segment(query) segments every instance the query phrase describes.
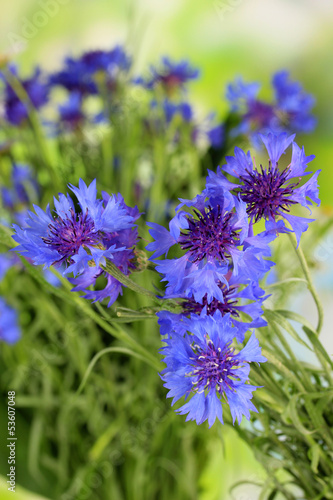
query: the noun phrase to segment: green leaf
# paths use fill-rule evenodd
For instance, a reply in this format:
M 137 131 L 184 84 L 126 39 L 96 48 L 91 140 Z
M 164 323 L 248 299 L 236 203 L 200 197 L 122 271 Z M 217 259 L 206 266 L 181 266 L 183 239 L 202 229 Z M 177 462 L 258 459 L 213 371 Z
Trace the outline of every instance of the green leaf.
M 233 497 L 231 498 L 235 498 L 233 495 L 233 490 L 242 485 L 252 485 L 260 487 L 264 486 L 262 485 L 264 484 L 259 482 L 248 480 L 242 480 L 235 482 L 229 489 L 229 494 Z
M 262 349 L 262 355 L 266 357 L 269 362 L 273 364 L 276 368 L 278 372 L 282 373 L 292 382 L 293 382 L 300 392 L 304 391 L 304 388 L 302 384 L 298 378 L 290 369 L 286 367 L 284 363 L 275 353 L 273 354 L 270 349 L 266 347 L 266 348 Z
M 113 353 L 120 353 L 129 355 L 137 358 L 145 362 L 150 365 L 152 364 L 142 355 L 131 350 L 127 348 L 119 347 L 109 347 L 102 350 L 96 354 L 90 362 L 86 371 L 79 387 L 76 393 L 77 397 L 81 393 L 85 386 L 88 378 L 94 367 L 96 363 L 104 354 Z
M 45 278 L 43 274 L 40 266 L 35 266 L 29 263 L 26 258 L 18 254 L 18 256 L 23 264 L 25 268 L 28 272 L 44 289 L 50 293 L 55 295 L 62 299 L 67 301 L 72 298 L 70 295 L 73 292 L 69 292 L 69 290 L 65 290 L 62 288 L 51 285 Z M 57 276 L 58 278 L 58 273 Z
M 301 394 L 295 394 L 290 400 L 284 412 L 283 413 L 282 418 L 288 423 L 286 419 L 286 418 L 290 417 L 291 420 L 295 427 L 301 434 L 306 435 L 312 434 L 316 432 L 316 430 L 310 430 L 305 427 L 302 422 L 299 416 L 297 409 L 297 402 L 300 395 Z
M 38 268 L 32 265 L 23 257 L 19 256 L 22 261 L 29 272 L 45 289 L 58 296 L 62 299 L 68 302 L 69 301 L 76 305 L 89 317 L 97 324 L 107 332 L 113 336 L 133 347 L 136 351 L 140 352 L 155 369 L 160 370 L 161 366 L 160 363 L 153 354 L 149 352 L 118 325 L 116 324 L 112 325 L 105 321 L 91 306 L 91 304 L 74 292 L 70 292 L 71 284 L 64 277 L 57 272 L 53 271 L 62 283 L 64 288 L 56 287 L 47 282 Z
M 128 308 L 122 307 L 116 307 L 116 319 L 127 322 L 150 319 L 156 319 L 156 314 L 153 308 L 148 307 L 137 310 L 133 310 Z
M 330 358 L 324 347 L 322 345 L 318 338 L 317 334 L 315 333 L 313 329 L 311 329 L 304 325 L 303 329 L 312 344 L 313 345 L 316 352 L 320 353 L 333 369 L 333 362 Z
M 278 493 L 279 491 L 278 489 L 274 489 L 270 494 L 267 500 L 274 500 L 274 499 Z
M 317 474 L 318 472 L 318 467 L 320 455 L 320 447 L 318 443 L 316 443 L 312 445 L 308 452 L 308 455 L 311 461 L 311 468 L 313 471 L 313 472 Z
M 278 313 L 280 312 L 265 309 L 264 311 L 264 315 L 268 321 L 272 320 L 274 321 L 286 331 L 290 334 L 292 338 L 293 338 L 299 343 L 304 346 L 308 349 L 311 350 L 310 346 L 301 338 L 297 332 L 292 326 L 286 319 L 283 314 Z
M 267 285 L 265 285 L 265 288 L 268 289 L 282 287 L 291 283 L 301 282 L 302 283 L 307 283 L 307 281 L 305 279 L 301 278 L 288 278 L 288 279 L 271 284 Z
M 286 310 L 277 310 L 273 311 L 275 312 L 282 315 L 288 319 L 295 321 L 313 330 L 313 326 L 302 316 L 292 311 Z
M 1 224 L 0 225 L 0 243 L 10 248 L 11 248 L 15 247 L 16 243 L 14 241 L 11 236 L 13 233 L 11 229 Z

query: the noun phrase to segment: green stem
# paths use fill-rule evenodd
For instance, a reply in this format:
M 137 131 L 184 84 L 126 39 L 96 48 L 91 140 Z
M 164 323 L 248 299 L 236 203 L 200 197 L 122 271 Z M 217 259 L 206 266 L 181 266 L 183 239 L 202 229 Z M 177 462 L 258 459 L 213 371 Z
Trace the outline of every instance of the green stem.
M 105 266 L 101 266 L 103 270 L 104 270 L 115 278 L 121 283 L 131 289 L 137 293 L 144 295 L 157 300 L 156 295 L 152 292 L 137 284 L 121 271 L 119 269 L 114 263 L 107 259 Z
M 102 350 L 95 355 L 90 362 L 86 371 L 79 387 L 76 392 L 77 397 L 83 390 L 88 378 L 96 363 L 104 354 L 111 353 L 120 353 L 130 355 L 136 357 L 141 360 L 144 361 L 151 366 L 150 362 L 146 357 L 135 352 L 129 349 L 122 347 L 109 347 Z
M 314 286 L 310 271 L 305 257 L 300 245 L 297 247 L 295 246 L 293 237 L 289 232 L 288 234 L 289 238 L 294 248 L 299 261 L 306 279 L 308 288 L 315 302 L 317 308 L 318 316 L 318 323 L 316 329 L 318 336 L 322 328 L 323 322 L 323 307 L 321 303 L 320 299 Z
M 8 70 L 3 71 L 6 80 L 21 102 L 26 106 L 30 125 L 36 140 L 38 153 L 42 161 L 49 169 L 52 182 L 56 187 L 58 181 L 51 163 L 49 157 L 47 145 L 40 127 L 39 121 L 37 117 L 35 108 L 29 96 L 21 82 L 12 72 Z

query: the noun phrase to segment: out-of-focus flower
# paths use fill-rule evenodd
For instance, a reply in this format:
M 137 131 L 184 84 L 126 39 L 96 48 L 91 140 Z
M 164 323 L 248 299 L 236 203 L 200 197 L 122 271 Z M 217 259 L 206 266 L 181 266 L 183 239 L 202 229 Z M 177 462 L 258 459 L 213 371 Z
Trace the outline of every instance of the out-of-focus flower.
M 39 192 L 38 184 L 29 165 L 15 164 L 12 166 L 11 177 L 11 187 L 5 186 L 1 187 L 1 194 L 3 206 L 11 211 L 15 210 L 19 210 L 21 206 L 32 202 L 37 199 Z
M 184 89 L 185 84 L 190 80 L 197 79 L 199 75 L 199 70 L 192 67 L 188 61 L 184 60 L 176 63 L 171 61 L 168 57 L 163 57 L 159 66 L 158 67 L 152 66 L 150 67 L 151 75 L 147 79 L 141 78 L 137 79 L 136 82 L 142 84 L 148 89 L 153 89 L 159 84 L 168 94 L 177 89 Z
M 15 310 L 11 307 L 7 305 L 5 301 L 0 297 L 0 340 L 10 344 L 17 342 L 21 336 L 21 332 L 20 328 L 18 324 L 17 314 Z
M 19 261 L 18 257 L 16 255 L 6 254 L 1 253 L 0 256 L 0 282 L 2 281 L 8 269 L 9 269 L 18 261 Z
M 113 49 L 108 51 L 98 50 L 87 52 L 77 59 L 70 57 L 65 58 L 64 68 L 60 71 L 51 75 L 49 83 L 51 87 L 56 86 L 62 86 L 70 92 L 74 92 L 78 93 L 82 96 L 97 94 L 99 92 L 98 83 L 99 74 L 102 80 L 102 84 L 108 90 L 114 90 L 116 83 L 120 73 L 128 71 L 132 61 L 121 46 L 117 46 Z
M 44 80 L 39 68 L 37 68 L 32 76 L 26 79 L 19 79 L 16 67 L 12 65 L 8 67 L 8 71 L 12 74 L 12 78 L 17 79 L 27 95 L 30 103 L 37 110 L 41 109 L 48 101 L 48 87 Z M 8 78 L 3 73 L 2 77 L 5 82 L 4 100 L 5 116 L 7 121 L 14 125 L 20 125 L 28 118 L 29 112 L 27 103 L 21 100 Z
M 195 319 L 185 319 L 179 333 L 177 333 L 180 324 L 176 323 L 171 335 L 164 339 L 166 346 L 161 349 L 166 367 L 161 373 L 161 377 L 164 382 L 164 386 L 169 390 L 167 397 L 173 397 L 173 404 L 185 395 L 186 404 L 175 411 L 181 414 L 187 414 L 186 421 L 193 420 L 200 424 L 207 420 L 210 428 L 217 419 L 223 424 L 222 409 L 223 399 L 228 403 L 234 424 L 236 419 L 241 422 L 243 415 L 249 420 L 251 411 L 257 411 L 251 401 L 253 392 L 258 387 L 248 384 L 250 367 L 251 362 L 263 363 L 267 359 L 261 355 L 260 344 L 253 333 L 245 347 L 237 353 L 232 345 L 234 329 L 231 324 L 229 314 L 223 316 L 217 311 L 214 315 Z
M 265 136 L 260 136 L 267 150 L 269 158 L 268 167 L 257 167 L 251 157 L 250 151 L 246 154 L 241 148 L 235 147 L 235 155 L 226 157 L 227 164 L 218 168 L 216 173 L 210 171 L 207 180 L 207 189 L 212 196 L 225 197 L 225 190 L 237 194 L 246 204 L 246 211 L 252 223 L 264 219 L 270 222 L 270 230 L 275 229 L 279 232 L 288 230 L 284 224 L 278 224 L 278 220 L 282 218 L 289 223 L 296 236 L 298 244 L 302 232 L 306 231 L 312 219 L 291 215 L 290 210 L 292 206 L 298 204 L 309 209 L 313 203 L 320 204 L 317 181 L 320 170 L 316 172 L 313 176 L 300 186 L 304 176 L 312 173 L 305 171 L 309 162 L 313 160 L 315 155 L 305 156 L 304 147 L 300 148 L 293 140 L 295 135 L 288 136 L 285 132 L 279 135 L 269 134 Z M 278 165 L 280 157 L 292 143 L 292 155 L 290 164 L 281 171 Z M 223 171 L 238 179 L 238 183 L 232 183 L 223 175 Z
M 76 92 L 71 92 L 66 103 L 59 106 L 59 126 L 58 124 L 59 132 L 63 129 L 72 131 L 78 128 L 83 122 L 85 118 L 85 115 L 82 109 L 82 97 L 80 93 Z
M 240 114 L 240 124 L 232 131 L 233 135 L 244 134 L 249 135 L 254 144 L 258 147 L 258 134 L 271 132 L 277 134 L 285 131 L 299 133 L 303 132 L 308 133 L 313 131 L 317 122 L 316 118 L 312 115 L 312 111 L 315 101 L 312 95 L 306 93 L 299 82 L 291 82 L 288 71 L 281 71 L 274 74 L 272 80 L 272 84 L 274 92 L 274 98 L 273 102 L 265 102 L 257 98 L 261 86 L 257 83 L 244 83 L 240 78 L 227 86 L 226 96 L 230 103 L 233 111 Z

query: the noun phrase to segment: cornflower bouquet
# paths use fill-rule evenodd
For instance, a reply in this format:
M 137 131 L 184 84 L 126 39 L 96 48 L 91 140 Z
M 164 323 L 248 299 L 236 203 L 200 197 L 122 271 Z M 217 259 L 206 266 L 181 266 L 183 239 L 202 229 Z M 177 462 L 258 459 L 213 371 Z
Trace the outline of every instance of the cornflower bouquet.
M 238 79 L 225 90 L 230 112 L 222 119 L 210 114 L 201 119 L 189 101 L 188 86 L 200 73 L 187 61 L 175 62 L 165 56 L 143 76 L 132 74 L 132 60 L 120 45 L 108 51 L 97 50 L 66 58 L 61 69 L 50 76 L 38 68 L 26 79 L 11 62 L 2 65 L 1 180 L 0 331 L 3 393 L 16 391 L 17 435 L 22 442 L 17 462 L 19 484 L 55 499 L 199 499 L 194 481 L 212 459 L 211 442 L 232 426 L 264 469 L 261 479 L 252 481 L 260 490 L 260 499 L 321 500 L 333 498 L 332 361 L 319 339 L 324 314 L 302 246 L 303 239 L 308 254 L 332 224 L 323 217 L 312 224 L 311 210 L 320 204 L 317 172 L 308 171 L 314 155 L 307 156 L 295 134 L 313 132 L 317 122 L 311 111 L 315 100 L 283 70 L 272 78 L 273 97 L 270 103 L 258 99 L 259 85 Z M 302 287 L 307 287 L 317 308 L 317 326 L 285 306 Z M 312 363 L 303 361 L 298 353 L 303 348 L 316 357 Z M 165 398 L 171 398 L 177 414 L 170 410 Z

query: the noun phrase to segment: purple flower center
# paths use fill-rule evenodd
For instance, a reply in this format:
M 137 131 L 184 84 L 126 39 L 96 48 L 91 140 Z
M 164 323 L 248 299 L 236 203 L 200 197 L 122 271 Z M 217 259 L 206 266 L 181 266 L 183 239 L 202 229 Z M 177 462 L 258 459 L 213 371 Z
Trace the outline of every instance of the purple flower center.
M 48 225 L 48 237 L 42 237 L 42 239 L 49 247 L 58 252 L 61 258 L 54 262 L 61 262 L 69 259 L 78 252 L 80 247 L 84 245 L 96 245 L 100 240 L 98 233 L 94 232 L 94 222 L 88 215 L 88 209 L 85 214 L 81 213 L 77 215 L 72 208 L 70 211 L 70 215 L 65 218 L 57 217 L 54 221 Z
M 228 342 L 222 350 L 220 347 L 216 349 L 212 341 L 208 340 L 206 350 L 197 345 L 191 345 L 194 352 L 194 357 L 192 357 L 194 370 L 186 375 L 193 377 L 193 390 L 199 392 L 214 389 L 221 395 L 226 387 L 232 390 L 234 380 L 238 379 L 236 369 L 240 367 L 240 361 L 235 358 L 234 350 Z
M 159 81 L 164 85 L 169 88 L 177 87 L 178 86 L 183 83 L 184 80 L 185 79 L 180 76 L 175 74 L 170 73 L 172 74 L 160 75 L 158 78 Z
M 237 286 L 231 286 L 227 289 L 226 285 L 220 282 L 218 285 L 221 290 L 223 294 L 224 302 L 219 301 L 215 297 L 209 304 L 207 301 L 207 293 L 203 298 L 202 303 L 197 302 L 193 299 L 187 299 L 183 304 L 184 313 L 187 314 L 193 313 L 199 315 L 202 311 L 205 306 L 206 306 L 207 315 L 213 315 L 218 309 L 222 314 L 223 316 L 228 313 L 235 317 L 239 317 L 236 304 L 238 303 L 238 300 L 233 300 L 236 291 L 237 294 Z
M 270 105 L 257 100 L 255 100 L 248 103 L 248 111 L 245 115 L 244 118 L 249 120 L 255 122 L 256 126 L 260 128 L 269 127 L 273 118 L 275 117 L 274 110 L 273 106 Z
M 290 205 L 297 203 L 289 198 L 293 193 L 293 190 L 297 187 L 298 183 L 292 183 L 287 186 L 282 187 L 288 179 L 289 171 L 288 167 L 281 172 L 278 168 L 278 163 L 273 168 L 270 161 L 267 170 L 260 165 L 260 171 L 256 169 L 251 172 L 247 169 L 247 175 L 239 176 L 244 185 L 239 190 L 242 200 L 247 203 L 247 212 L 256 222 L 263 218 L 270 218 L 275 220 L 276 216 L 280 215 L 280 210 L 286 212 L 290 212 Z
M 215 260 L 224 261 L 230 257 L 230 247 L 238 245 L 239 242 L 237 234 L 230 222 L 231 217 L 233 216 L 233 212 L 227 212 L 223 214 L 220 205 L 213 209 L 210 205 L 205 213 L 201 213 L 197 210 L 193 210 L 198 219 L 196 219 L 191 216 L 188 217 L 189 228 L 183 231 L 178 240 L 182 249 L 188 251 L 193 259 L 192 262 L 198 262 L 207 257 Z

